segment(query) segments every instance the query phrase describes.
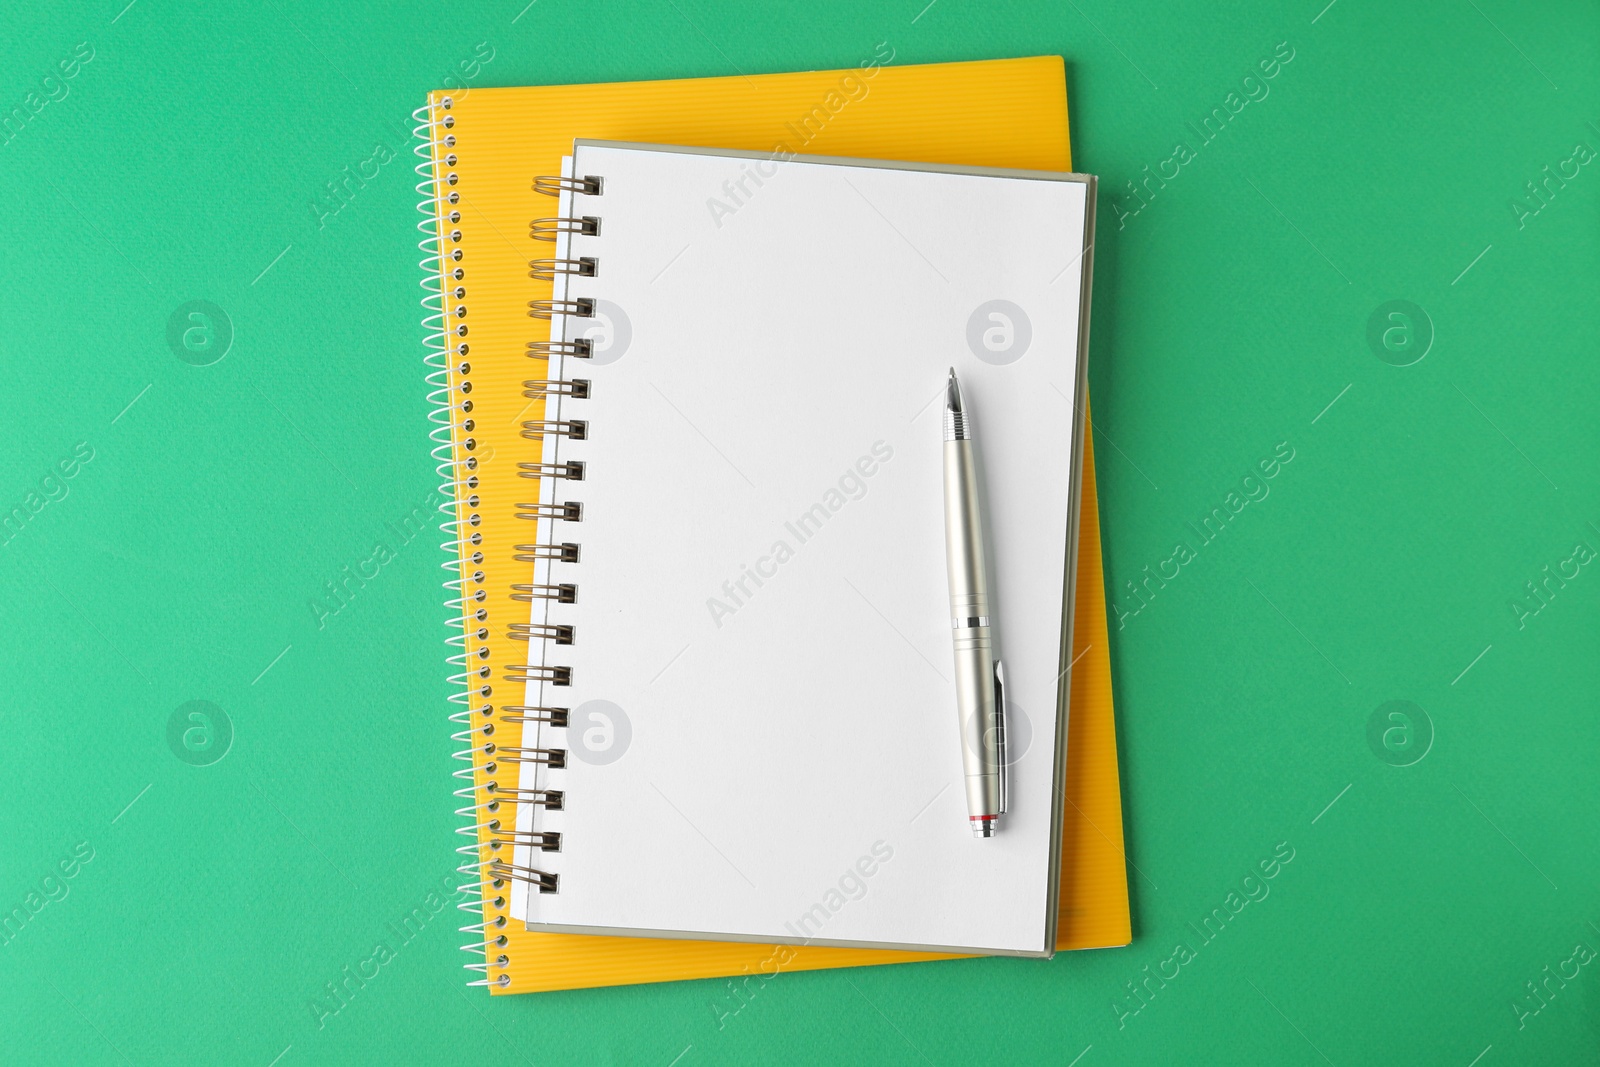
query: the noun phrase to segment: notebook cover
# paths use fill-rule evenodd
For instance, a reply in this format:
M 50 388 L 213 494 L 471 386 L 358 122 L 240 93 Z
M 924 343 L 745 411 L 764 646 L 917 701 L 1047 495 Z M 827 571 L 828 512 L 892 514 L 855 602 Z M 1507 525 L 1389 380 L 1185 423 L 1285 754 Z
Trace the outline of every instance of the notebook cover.
M 533 458 L 534 444 L 520 438 L 521 421 L 542 417 L 542 402 L 524 399 L 521 381 L 541 376 L 544 365 L 524 358 L 527 341 L 546 339 L 545 324 L 526 317 L 527 301 L 550 295 L 550 286 L 528 277 L 528 262 L 550 247 L 527 239 L 529 219 L 553 213 L 554 201 L 531 190 L 534 176 L 557 174 L 576 137 L 819 154 L 1070 171 L 1063 60 L 1057 57 L 892 67 L 893 51 L 882 46 L 855 69 L 671 81 L 434 92 L 429 99 L 435 121 L 451 115 L 455 145 L 434 152 L 455 154 L 460 239 L 446 244 L 462 252 L 464 299 L 444 298 L 445 321 L 470 323 L 471 430 L 457 409 L 453 434 L 458 459 L 469 436 L 477 463 L 482 562 L 465 567 L 484 574 L 486 620 L 466 635 L 466 663 L 492 665 L 492 703 L 515 703 L 521 695 L 502 675 L 503 666 L 521 662 L 526 646 L 505 638 L 509 621 L 526 621 L 527 607 L 510 599 L 512 582 L 527 581 L 532 565 L 514 562 L 512 544 L 531 540 L 531 524 L 515 519 L 515 504 L 534 487 L 517 476 L 516 461 Z M 1120 946 L 1131 940 L 1092 446 L 1086 442 L 1069 732 L 1058 949 Z M 534 933 L 509 920 L 491 931 L 486 977 L 492 993 L 510 993 L 949 958 L 924 953 Z M 508 786 L 512 766 L 485 775 L 477 755 L 473 781 L 480 789 L 493 777 Z M 516 727 L 500 725 L 498 744 L 517 745 Z M 469 306 L 470 318 L 455 319 L 457 304 Z M 486 919 L 507 914 L 491 906 Z

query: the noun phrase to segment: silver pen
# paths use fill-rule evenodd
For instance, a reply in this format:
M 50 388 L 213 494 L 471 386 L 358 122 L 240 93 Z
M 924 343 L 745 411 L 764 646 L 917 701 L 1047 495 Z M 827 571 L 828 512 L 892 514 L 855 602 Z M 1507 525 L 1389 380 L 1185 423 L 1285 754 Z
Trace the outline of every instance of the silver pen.
M 969 414 L 965 410 L 955 372 L 951 367 L 945 405 L 943 459 L 946 557 L 951 609 L 957 704 L 969 822 L 975 837 L 994 837 L 999 817 L 1007 809 L 1007 782 L 1003 669 L 993 648 L 981 512 Z

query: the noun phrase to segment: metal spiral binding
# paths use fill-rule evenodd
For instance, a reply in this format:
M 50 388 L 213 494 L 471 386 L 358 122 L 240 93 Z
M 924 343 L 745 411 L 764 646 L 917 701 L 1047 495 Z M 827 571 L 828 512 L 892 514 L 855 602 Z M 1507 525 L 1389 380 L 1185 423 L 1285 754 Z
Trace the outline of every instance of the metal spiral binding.
M 531 239 L 554 243 L 562 233 L 584 236 L 598 236 L 600 232 L 600 219 L 594 216 L 582 216 L 580 217 L 561 217 L 539 218 L 532 220 L 529 225 Z
M 560 851 L 561 833 L 549 830 L 524 830 L 491 819 L 484 821 L 476 808 L 466 812 L 479 836 L 469 869 L 496 892 L 512 881 L 523 881 L 541 893 L 559 893 L 559 877 L 554 873 L 516 862 L 515 850 L 520 847 L 539 852 Z M 493 737 L 492 723 L 485 726 L 482 738 L 467 737 L 487 776 L 503 767 L 565 768 L 568 750 L 540 740 L 503 742 Z M 497 721 L 508 726 L 565 729 L 570 721 L 568 707 L 514 704 L 501 706 Z M 507 637 L 528 643 L 530 662 L 544 658 L 533 654 L 534 642 L 557 646 L 570 646 L 577 638 L 572 625 L 529 621 L 509 623 Z M 547 810 L 563 809 L 563 791 L 524 787 L 519 785 L 503 789 L 492 778 L 485 787 L 490 803 L 526 804 Z M 549 376 L 523 381 L 524 395 L 530 400 L 588 399 L 591 385 L 588 379 Z M 571 667 L 537 662 L 504 665 L 505 682 L 570 687 Z M 548 461 L 542 456 L 517 463 L 519 477 L 570 483 L 584 480 L 586 465 L 578 460 Z M 544 418 L 522 422 L 522 437 L 542 444 L 547 437 L 586 440 L 588 423 L 578 418 Z M 530 225 L 530 238 L 555 242 L 561 234 L 598 235 L 601 221 L 593 216 L 535 219 Z M 560 275 L 596 277 L 599 263 L 592 257 L 531 259 L 529 277 L 552 282 Z M 549 581 L 512 585 L 512 599 L 526 603 L 573 604 L 577 597 L 577 584 Z M 574 542 L 553 542 L 514 545 L 517 562 L 552 565 L 578 562 L 580 548 Z M 517 503 L 516 518 L 542 523 L 582 521 L 582 503 L 577 501 Z M 502 935 L 488 936 L 498 928 L 484 924 L 471 930 L 485 939 L 467 948 L 483 952 L 485 980 L 507 985 Z M 534 190 L 547 196 L 599 196 L 603 185 L 598 177 L 535 179 Z M 528 342 L 527 353 L 532 359 L 592 358 L 592 342 L 585 340 Z M 593 300 L 530 300 L 529 316 L 549 320 L 559 316 L 592 317 L 596 311 Z M 496 967 L 501 972 L 491 979 L 487 973 Z
M 537 639 L 550 640 L 559 645 L 569 645 L 573 643 L 576 627 L 564 624 L 536 623 L 512 623 L 508 635 L 511 639 L 529 641 Z
M 471 841 L 456 850 L 463 858 L 458 871 L 472 879 L 457 888 L 466 898 L 457 906 L 477 920 L 460 928 L 473 939 L 462 950 L 480 957 L 465 965 L 479 976 L 471 986 L 510 986 L 508 883 L 524 881 L 542 892 L 558 892 L 558 875 L 514 862 L 517 847 L 556 852 L 562 844 L 559 831 L 517 829 L 518 804 L 556 812 L 564 807 L 563 790 L 500 784 L 496 777 L 503 765 L 565 767 L 565 748 L 523 746 L 518 735 L 525 724 L 566 728 L 568 708 L 510 704 L 495 712 L 491 674 L 483 524 L 478 491 L 480 459 L 473 409 L 467 295 L 468 266 L 462 240 L 456 125 L 451 96 L 433 97 L 414 113 L 419 222 L 429 414 L 433 456 L 441 482 L 446 581 L 452 692 L 455 758 L 466 764 L 453 773 L 462 783 L 453 795 L 466 803 L 456 811 L 467 822 L 457 830 Z M 512 585 L 511 597 L 520 602 L 576 603 L 576 584 L 548 582 Z M 587 398 L 589 382 L 581 379 L 536 379 L 523 383 L 528 398 Z M 597 262 L 588 258 L 530 261 L 530 277 L 553 281 L 558 273 L 595 277 Z M 598 234 L 598 218 L 536 220 L 529 234 L 539 240 L 555 240 L 558 233 Z M 570 667 L 518 664 L 507 666 L 506 680 L 570 685 Z M 582 440 L 588 427 L 581 419 L 525 423 L 523 436 L 536 441 L 550 435 Z M 518 464 L 520 476 L 578 481 L 585 475 L 581 461 Z M 571 644 L 572 626 L 513 623 L 509 635 L 521 640 Z M 515 545 L 518 561 L 577 562 L 576 544 Z M 590 341 L 529 342 L 530 358 L 590 358 Z M 540 179 L 535 184 L 539 192 L 599 195 L 600 179 Z M 582 504 L 518 506 L 528 519 L 578 521 Z M 582 305 L 549 305 L 550 314 L 582 314 Z M 513 728 L 504 741 L 495 735 L 501 725 Z
M 441 547 L 449 557 L 443 566 L 456 574 L 444 582 L 449 610 L 447 644 L 460 651 L 446 658 L 452 668 L 450 701 L 462 706 L 449 720 L 462 728 L 451 737 L 470 746 L 478 736 L 488 739 L 494 732 L 488 664 L 471 662 L 487 658 L 488 614 L 482 548 L 481 513 L 477 511 L 478 465 L 471 389 L 464 258 L 461 240 L 456 145 L 453 99 L 445 96 L 414 111 L 419 203 L 419 221 L 424 318 L 430 433 L 443 502 L 439 506 L 447 539 Z M 502 800 L 490 790 L 482 801 L 477 783 L 476 746 L 453 754 L 467 765 L 453 773 L 466 784 L 454 794 L 472 803 L 457 811 L 472 823 L 457 830 L 474 841 L 457 852 L 472 858 L 457 869 L 476 880 L 457 889 L 467 897 L 457 906 L 482 920 L 461 929 L 479 939 L 464 950 L 483 954 L 486 961 L 467 965 L 485 976 L 471 985 L 489 985 L 490 952 L 505 947 L 505 925 L 504 879 L 487 871 L 478 856 L 486 845 L 493 853 Z M 493 965 L 503 968 L 510 963 L 503 953 L 496 953 Z
M 536 259 L 529 262 L 529 276 L 541 281 L 554 281 L 557 275 L 572 275 L 586 277 L 595 277 L 598 269 L 598 261 L 591 257 L 573 258 L 546 258 Z
M 585 467 L 583 461 L 568 461 L 557 463 L 540 463 L 518 462 L 519 476 L 535 480 L 547 477 L 578 481 L 584 479 Z
M 561 356 L 587 359 L 592 357 L 592 341 L 588 339 L 579 339 L 570 341 L 529 342 L 527 346 L 527 354 L 529 358 L 547 360 L 553 356 Z
M 600 195 L 603 181 L 597 176 L 590 175 L 579 178 L 570 178 L 562 176 L 542 176 L 534 178 L 533 191 L 550 196 L 558 197 L 565 191 L 590 195 Z
M 531 440 L 542 440 L 546 435 L 567 437 L 574 440 L 587 439 L 587 422 L 583 420 L 529 420 L 523 422 L 522 436 Z
M 528 302 L 528 316 L 535 318 L 549 320 L 558 314 L 576 317 L 594 317 L 596 309 L 595 303 L 592 299 L 553 300 L 533 300 Z
M 537 562 L 541 560 L 549 560 L 566 563 L 578 563 L 580 548 L 576 543 L 564 542 L 557 544 L 545 544 L 541 543 L 521 544 L 514 546 L 520 554 L 514 558 L 520 562 Z M 531 591 L 535 586 L 512 586 L 515 592 Z M 538 599 L 556 599 L 560 602 L 570 603 L 572 600 L 563 600 L 559 597 L 542 596 Z M 542 588 L 562 589 L 566 586 L 547 586 Z M 535 599 L 532 597 L 519 597 L 514 595 L 514 599 Z
M 502 705 L 497 716 L 492 694 L 484 542 L 478 490 L 480 458 L 473 411 L 465 256 L 463 247 L 453 99 L 441 95 L 414 112 L 417 164 L 424 298 L 432 451 L 442 483 L 447 581 L 451 654 L 454 739 L 463 745 L 452 755 L 466 765 L 453 773 L 463 784 L 453 795 L 467 803 L 456 811 L 467 822 L 457 830 L 471 841 L 456 850 L 464 858 L 457 870 L 472 880 L 457 888 L 467 898 L 457 905 L 478 920 L 460 928 L 473 939 L 462 950 L 482 958 L 465 965 L 481 976 L 468 984 L 504 988 L 510 985 L 508 883 L 521 880 L 543 893 L 559 892 L 558 875 L 516 862 L 515 850 L 559 851 L 560 832 L 517 828 L 518 805 L 555 812 L 564 809 L 563 790 L 500 784 L 496 776 L 504 767 L 519 772 L 522 765 L 565 768 L 567 749 L 520 744 L 523 726 L 567 728 L 569 708 L 514 704 Z M 548 581 L 510 586 L 513 601 L 575 604 L 577 584 Z M 588 398 L 590 382 L 583 379 L 544 378 L 523 382 L 528 399 Z M 505 681 L 570 686 L 571 667 L 526 663 L 505 666 Z M 598 235 L 598 217 L 536 219 L 529 227 L 533 239 L 555 241 L 560 233 Z M 530 277 L 553 282 L 557 275 L 596 276 L 596 259 L 530 260 Z M 523 437 L 541 442 L 547 436 L 585 439 L 588 423 L 574 418 L 524 422 Z M 514 545 L 518 562 L 576 563 L 579 553 L 576 543 Z M 571 645 L 575 628 L 558 624 L 510 623 L 509 638 Z M 586 473 L 582 461 L 547 463 L 519 462 L 520 477 L 580 482 Z M 518 504 L 519 517 L 535 521 L 581 521 L 581 502 Z M 591 358 L 592 343 L 581 340 L 528 342 L 529 358 Z M 537 178 L 535 191 L 552 195 L 600 195 L 599 178 Z M 593 314 L 593 302 L 530 302 L 534 317 Z M 511 727 L 510 737 L 496 737 L 497 726 Z
M 489 866 L 489 874 L 496 876 L 497 880 L 510 879 L 521 880 L 532 884 L 541 892 L 558 892 L 558 881 L 556 875 L 529 867 L 509 863 L 496 859 Z M 509 966 L 509 960 L 498 965 Z M 502 955 L 501 960 L 507 959 Z
M 512 591 L 511 598 L 516 601 L 531 603 L 538 600 L 553 600 L 559 603 L 570 604 L 576 602 L 576 584 L 515 584 L 511 586 Z M 577 557 L 577 545 L 545 546 L 517 545 L 518 549 L 527 549 L 553 547 L 572 550 L 571 559 L 562 559 L 567 562 L 575 562 Z M 532 558 L 519 557 L 519 561 L 532 561 Z
M 547 723 L 554 726 L 566 727 L 569 721 L 570 709 L 563 707 L 529 706 L 519 705 L 504 705 L 502 709 L 502 721 L 524 723 Z
M 559 503 L 517 503 L 518 512 L 517 518 L 535 521 L 541 519 L 555 521 L 581 521 L 582 507 L 581 502 L 563 502 Z
M 485 786 L 486 791 L 494 796 L 506 798 L 508 802 L 526 804 L 551 810 L 564 810 L 564 795 L 562 791 L 554 790 L 527 789 L 512 787 L 499 787 L 492 781 Z
M 503 676 L 505 680 L 519 683 L 538 682 L 558 686 L 570 686 L 572 677 L 571 668 L 567 666 L 550 666 L 539 664 L 510 664 L 503 668 L 508 671 L 521 672 L 516 674 L 507 674 Z
M 560 851 L 561 839 L 562 835 L 558 832 L 546 831 L 535 831 L 504 830 L 496 832 L 504 833 L 512 844 L 526 846 L 538 849 L 542 851 Z
M 499 760 L 510 763 L 527 764 L 541 764 L 556 768 L 563 768 L 566 764 L 566 750 L 557 748 L 510 747 L 497 749 L 496 754 Z
M 524 396 L 531 399 L 539 399 L 554 395 L 572 396 L 577 399 L 587 399 L 590 395 L 591 382 L 586 379 L 555 380 L 547 379 L 524 380 Z

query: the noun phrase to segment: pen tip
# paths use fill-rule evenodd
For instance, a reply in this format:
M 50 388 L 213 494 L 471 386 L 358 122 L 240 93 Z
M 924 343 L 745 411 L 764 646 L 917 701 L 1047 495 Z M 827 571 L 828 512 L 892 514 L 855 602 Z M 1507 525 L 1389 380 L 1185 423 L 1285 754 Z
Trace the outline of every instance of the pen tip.
M 961 395 L 957 379 L 953 367 L 950 369 L 947 387 L 947 411 L 958 413 L 963 411 Z

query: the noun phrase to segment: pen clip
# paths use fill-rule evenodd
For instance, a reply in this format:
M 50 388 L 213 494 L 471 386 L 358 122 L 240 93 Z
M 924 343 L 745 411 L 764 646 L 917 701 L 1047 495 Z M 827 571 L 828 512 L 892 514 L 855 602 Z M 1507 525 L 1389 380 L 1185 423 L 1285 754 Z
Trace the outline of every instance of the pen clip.
M 998 772 L 1000 800 L 999 813 L 1003 814 L 1007 813 L 1009 804 L 1009 773 L 1006 742 L 1007 712 L 1005 701 L 1005 688 L 1002 662 L 997 659 L 994 664 L 995 747 Z

